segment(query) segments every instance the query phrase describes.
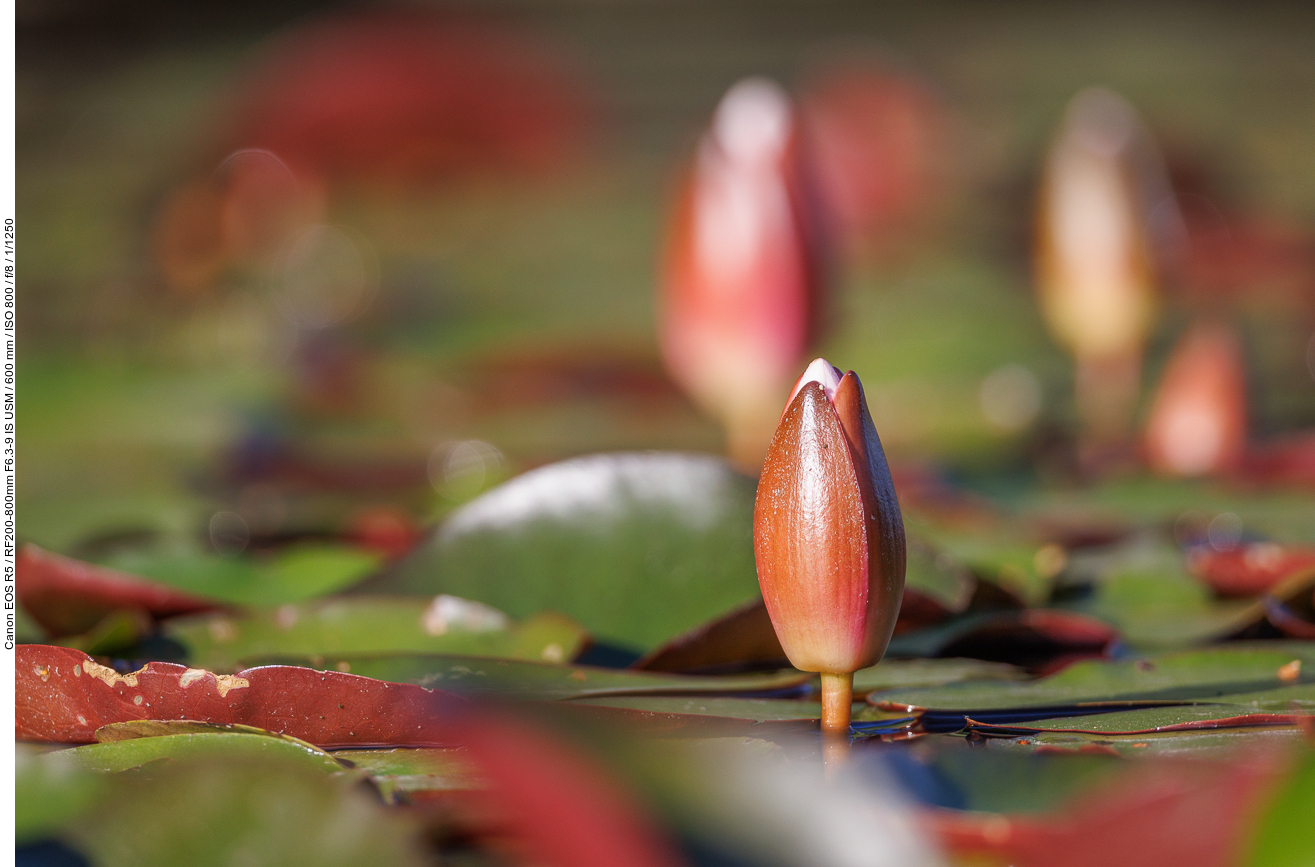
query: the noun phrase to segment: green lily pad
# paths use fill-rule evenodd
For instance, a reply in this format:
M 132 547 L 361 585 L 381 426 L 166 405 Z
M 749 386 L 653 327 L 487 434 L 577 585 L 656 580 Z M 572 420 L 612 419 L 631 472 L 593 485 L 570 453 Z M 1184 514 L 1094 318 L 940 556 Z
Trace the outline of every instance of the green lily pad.
M 964 749 L 960 746 L 934 750 L 928 762 L 929 770 L 952 789 L 958 809 L 1004 813 L 1048 813 L 1087 788 L 1105 781 L 1122 770 L 1121 763 L 1113 756 L 1084 754 L 1059 756 L 1011 751 Z
M 644 650 L 754 598 L 758 591 L 751 538 L 755 482 L 734 472 L 723 460 L 709 456 L 657 452 L 590 455 L 529 471 L 453 511 L 429 542 L 368 588 L 373 592 L 448 593 L 485 602 L 520 618 L 545 609 L 563 611 L 605 641 Z
M 1209 720 L 1221 720 L 1250 715 L 1315 714 L 1315 683 L 1228 695 L 1221 701 L 1204 701 L 1187 705 L 1146 708 L 1117 712 L 1031 721 L 1019 725 L 1025 728 L 1079 730 L 1110 734 L 1123 734 Z
M 1008 664 L 969 659 L 891 659 L 855 673 L 853 686 L 855 697 L 877 691 L 908 687 L 926 687 L 966 681 L 1016 681 L 1025 677 L 1021 670 Z
M 1131 736 L 1074 734 L 1061 732 L 1041 732 L 1009 739 L 993 739 L 991 750 L 1034 752 L 1039 748 L 1060 749 L 1071 752 L 1097 747 L 1117 753 L 1120 757 L 1135 758 L 1146 756 L 1207 756 L 1218 754 L 1226 756 L 1241 748 L 1290 747 L 1299 745 L 1305 738 L 1305 733 L 1296 727 L 1252 728 L 1190 730 Z M 1062 724 L 1071 723 L 1071 719 L 1056 721 Z
M 1307 748 L 1257 824 L 1248 855 L 1243 862 L 1248 867 L 1283 867 L 1315 864 L 1315 823 L 1311 823 L 1311 807 L 1315 802 L 1315 752 Z
M 911 531 L 969 569 L 978 579 L 994 583 L 1030 606 L 1042 605 L 1050 595 L 1053 576 L 1039 573 L 1036 563 L 1039 544 L 1030 539 L 1012 538 L 1009 534 L 995 531 L 972 532 L 945 527 L 922 519 L 914 512 L 907 518 Z
M 369 776 L 386 802 L 395 803 L 415 792 L 462 791 L 478 788 L 482 783 L 461 748 L 396 748 L 392 749 L 346 750 L 334 752 L 335 757 Z
M 1315 681 L 1315 645 L 1303 642 L 1242 642 L 1232 645 L 1165 654 L 1134 661 L 1081 661 L 1052 676 L 1035 681 L 1015 682 L 962 682 L 937 687 L 888 690 L 869 696 L 869 701 L 886 701 L 923 707 L 971 710 L 1035 707 L 1097 701 L 1138 699 L 1159 700 L 1214 700 L 1224 696 L 1254 692 L 1284 685 L 1278 670 L 1295 660 L 1303 662 L 1298 678 Z
M 65 751 L 69 760 L 87 770 L 103 772 L 120 772 L 162 759 L 178 760 L 201 756 L 221 756 L 234 759 L 249 758 L 261 762 L 267 759 L 297 761 L 301 766 L 331 773 L 342 773 L 346 769 L 327 753 L 305 742 L 261 732 L 217 731 L 212 730 L 148 737 L 141 737 L 82 746 Z
M 610 696 L 580 699 L 574 704 L 628 709 L 657 714 L 674 714 L 713 717 L 760 722 L 791 720 L 818 720 L 821 716 L 821 703 L 813 701 L 756 699 L 750 698 L 715 697 L 627 696 Z
M 271 754 L 258 756 L 201 755 L 151 766 L 143 773 L 112 778 L 111 792 L 99 805 L 63 833 L 96 864 L 111 867 L 147 864 L 186 864 L 198 867 L 222 867 L 243 862 L 313 867 L 351 867 L 381 864 L 421 865 L 418 830 L 400 815 L 387 813 L 369 794 L 352 785 L 349 775 L 333 776 L 307 764 L 305 758 Z M 252 741 L 277 741 L 247 734 Z
M 165 625 L 165 635 L 185 646 L 190 664 L 214 671 L 236 671 L 244 661 L 289 655 L 315 658 L 362 654 L 407 653 L 441 653 L 534 660 L 567 661 L 579 654 L 588 639 L 579 625 L 564 616 L 547 611 L 514 623 L 499 611 L 452 597 L 441 596 L 434 599 L 404 598 L 344 597 L 233 614 L 213 613 L 172 620 Z
M 390 682 L 407 683 L 469 695 L 494 695 L 531 700 L 565 700 L 608 695 L 668 695 L 765 693 L 796 690 L 809 684 L 809 674 L 792 670 L 775 673 L 722 676 L 693 676 L 562 665 L 501 658 L 412 654 L 380 656 L 327 656 L 313 667 L 327 667 Z M 278 656 L 267 662 L 311 665 L 310 661 Z
M 15 839 L 21 844 L 52 835 L 97 803 L 107 789 L 105 780 L 89 771 L 65 750 L 50 752 L 39 750 L 27 744 L 18 743 L 15 755 Z
M 355 584 L 377 569 L 383 559 L 379 554 L 352 546 L 333 543 L 302 543 L 285 548 L 270 556 L 247 555 L 227 556 L 195 550 L 160 550 L 153 548 L 120 550 L 98 561 L 103 565 L 146 578 L 195 595 L 227 603 L 258 606 L 290 603 L 322 596 Z

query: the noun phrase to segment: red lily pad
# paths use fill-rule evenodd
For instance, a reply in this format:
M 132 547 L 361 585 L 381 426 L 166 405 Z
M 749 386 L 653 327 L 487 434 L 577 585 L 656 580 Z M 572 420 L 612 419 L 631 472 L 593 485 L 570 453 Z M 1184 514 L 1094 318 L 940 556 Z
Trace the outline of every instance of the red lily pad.
M 1276 783 L 1285 765 L 1280 754 L 1261 753 L 1233 762 L 1169 761 L 1146 762 L 1093 791 L 1067 809 L 1042 816 L 997 815 L 937 810 L 924 815 L 924 825 L 950 854 L 964 861 L 1013 864 L 1017 867 L 1060 864 L 1078 867 L 1118 864 L 1127 867 L 1155 867 L 1166 864 L 1190 864 L 1196 867 L 1225 867 L 1232 864 L 1251 827 L 1257 803 Z
M 156 618 L 203 611 L 216 607 L 213 601 L 152 582 L 124 572 L 98 566 L 48 552 L 32 544 L 21 547 L 15 565 L 15 580 L 18 599 L 28 613 L 53 636 L 80 634 L 97 625 L 110 612 L 123 609 L 144 610 Z
M 1188 553 L 1186 560 L 1190 571 L 1219 595 L 1226 597 L 1245 597 L 1258 595 L 1303 571 L 1315 569 L 1315 548 L 1284 546 L 1271 542 L 1257 542 L 1222 551 L 1205 548 L 1195 549 Z
M 223 676 L 177 664 L 153 662 L 129 674 L 120 674 L 75 649 L 42 645 L 20 645 L 16 654 L 16 737 L 21 740 L 92 744 L 97 729 L 104 725 L 143 719 L 187 719 L 210 723 L 248 725 L 299 738 L 323 748 L 378 745 L 442 745 L 451 741 L 448 707 L 457 697 L 411 685 L 387 683 L 341 672 L 321 672 L 293 666 L 266 666 Z

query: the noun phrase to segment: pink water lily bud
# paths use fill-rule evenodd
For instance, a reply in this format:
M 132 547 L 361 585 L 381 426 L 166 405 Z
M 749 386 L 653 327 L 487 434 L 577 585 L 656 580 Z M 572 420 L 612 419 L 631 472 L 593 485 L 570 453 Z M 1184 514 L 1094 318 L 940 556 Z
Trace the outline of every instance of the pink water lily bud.
M 841 728 L 839 719 L 828 725 L 828 703 L 832 714 L 843 714 L 843 728 L 848 726 L 851 673 L 878 662 L 888 645 L 899 611 L 905 578 L 906 548 L 902 518 L 891 475 L 857 375 L 851 371 L 843 375 L 823 359 L 816 360 L 801 379 L 772 439 L 758 486 L 754 524 L 755 559 L 764 601 L 785 653 L 797 669 L 823 673 L 824 728 Z
M 1232 330 L 1223 324 L 1206 322 L 1196 325 L 1181 338 L 1166 367 L 1154 400 L 1146 428 L 1145 443 L 1148 461 L 1155 471 L 1163 475 L 1197 476 L 1228 471 L 1238 465 L 1246 446 L 1246 394 L 1245 371 L 1241 347 Z
M 804 359 L 816 332 L 818 300 L 822 286 L 818 233 L 800 153 L 801 138 L 795 105 L 781 88 L 766 79 L 746 79 L 731 89 L 717 108 L 709 131 L 702 137 L 673 212 L 659 286 L 659 336 L 664 363 L 673 378 L 701 408 L 724 423 L 731 458 L 749 470 L 759 467 L 790 380 Z

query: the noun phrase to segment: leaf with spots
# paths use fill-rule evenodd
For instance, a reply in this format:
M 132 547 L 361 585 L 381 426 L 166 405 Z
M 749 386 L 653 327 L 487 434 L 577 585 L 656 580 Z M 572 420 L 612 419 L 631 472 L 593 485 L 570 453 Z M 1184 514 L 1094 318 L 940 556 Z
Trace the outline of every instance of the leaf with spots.
M 153 662 L 129 674 L 120 674 L 74 649 L 41 645 L 21 645 L 16 652 L 16 735 L 20 740 L 91 743 L 102 726 L 136 720 L 194 720 L 210 723 L 247 725 L 298 738 L 322 748 L 390 744 L 434 745 L 450 742 L 447 721 L 454 696 L 406 684 L 392 684 L 340 672 L 321 672 L 293 666 L 271 666 L 220 675 L 175 664 Z

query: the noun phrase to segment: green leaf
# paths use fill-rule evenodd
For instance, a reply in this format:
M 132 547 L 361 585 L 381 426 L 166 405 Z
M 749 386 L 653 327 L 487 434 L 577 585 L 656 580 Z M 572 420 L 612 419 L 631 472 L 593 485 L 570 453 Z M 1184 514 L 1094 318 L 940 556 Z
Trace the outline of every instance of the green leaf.
M 755 482 L 732 471 L 724 461 L 710 456 L 654 453 L 592 455 L 542 467 L 499 486 L 453 512 L 429 542 L 370 588 L 375 591 L 442 592 L 482 601 L 520 618 L 545 609 L 564 612 L 605 641 L 644 650 L 752 599 L 758 591 L 751 541 Z
M 221 756 L 227 759 L 249 759 L 262 762 L 267 760 L 297 762 L 302 766 L 329 773 L 341 773 L 346 770 L 332 756 L 305 742 L 264 732 L 211 730 L 147 737 L 138 737 L 77 747 L 66 751 L 67 759 L 90 771 L 119 772 L 139 767 L 161 759 L 179 760 L 202 756 Z
M 411 793 L 419 791 L 460 791 L 478 788 L 480 783 L 475 771 L 467 759 L 463 750 L 458 748 L 397 748 L 393 749 L 345 750 L 335 752 L 334 756 L 369 775 L 386 801 L 392 803 Z
M 967 682 L 929 688 L 887 690 L 868 697 L 870 701 L 881 700 L 924 707 L 967 710 L 1018 708 L 1111 700 L 1216 700 L 1223 696 L 1255 692 L 1284 685 L 1278 670 L 1294 660 L 1302 661 L 1302 679 L 1315 679 L 1315 645 L 1303 642 L 1243 642 L 1206 649 L 1171 653 L 1134 661 L 1081 661 L 1056 674 L 1039 680 L 1020 682 Z
M 54 834 L 96 803 L 107 789 L 104 780 L 89 772 L 75 759 L 69 757 L 67 750 L 44 752 L 28 744 L 18 743 L 15 749 L 15 839 L 19 845 Z
M 636 710 L 656 714 L 675 714 L 712 717 L 751 721 L 816 720 L 821 718 L 821 703 L 813 701 L 718 697 L 621 696 L 579 699 L 575 704 Z
M 245 863 L 277 864 L 289 867 L 365 867 L 378 864 L 421 865 L 417 830 L 399 814 L 389 814 L 367 793 L 352 785 L 350 775 L 332 776 L 298 758 L 271 754 L 259 756 L 200 755 L 151 766 L 141 773 L 113 778 L 111 796 L 65 832 L 99 867 L 132 867 L 143 864 L 185 864 L 194 867 L 222 867 Z M 274 739 L 245 735 L 251 740 L 280 743 Z
M 924 659 L 888 660 L 855 673 L 853 690 L 856 696 L 862 696 L 872 692 L 907 687 L 926 687 L 966 681 L 1017 681 L 1024 677 L 1021 670 L 1008 664 L 969 659 Z
M 233 614 L 213 613 L 168 621 L 164 634 L 185 646 L 190 664 L 214 671 L 236 671 L 245 661 L 288 655 L 313 658 L 390 653 L 439 653 L 535 660 L 566 661 L 578 655 L 587 640 L 584 631 L 570 619 L 548 611 L 514 623 L 495 610 L 451 597 L 430 599 L 366 597 L 340 597 Z
M 748 674 L 728 676 L 695 676 L 549 664 L 508 659 L 431 655 L 350 656 L 326 656 L 320 664 L 284 656 L 271 657 L 267 662 L 309 665 L 320 668 L 333 668 L 385 681 L 407 683 L 469 695 L 498 695 L 528 700 L 564 700 L 607 695 L 643 695 L 738 694 L 776 692 L 806 687 L 811 675 L 792 670 L 771 674 Z
M 1315 822 L 1311 821 L 1312 805 L 1315 805 L 1315 751 L 1306 749 L 1295 767 L 1259 820 L 1249 854 L 1244 863 L 1249 867 L 1308 867 L 1315 864 Z
M 100 560 L 101 564 L 133 574 L 200 596 L 234 604 L 251 605 L 277 605 L 319 597 L 355 584 L 375 570 L 382 561 L 381 555 L 348 545 L 329 543 L 301 543 L 283 549 L 269 557 L 253 555 L 227 556 L 193 550 L 133 549 L 120 551 Z

